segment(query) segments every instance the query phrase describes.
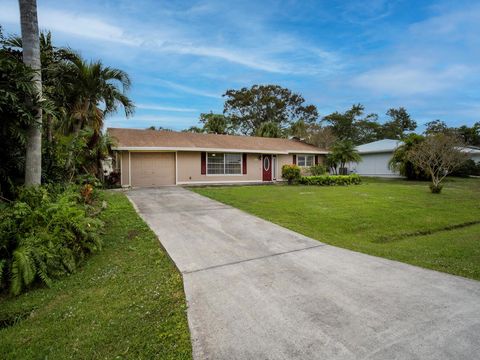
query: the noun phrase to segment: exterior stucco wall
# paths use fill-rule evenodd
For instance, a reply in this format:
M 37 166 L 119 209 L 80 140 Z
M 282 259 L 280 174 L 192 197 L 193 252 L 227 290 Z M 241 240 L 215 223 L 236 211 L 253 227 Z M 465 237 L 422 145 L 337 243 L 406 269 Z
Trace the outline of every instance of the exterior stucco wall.
M 201 175 L 201 152 L 177 152 L 177 183 L 200 182 L 209 182 L 216 183 L 214 182 L 256 181 L 262 181 L 262 175 L 261 162 L 258 154 L 247 154 L 247 174 L 237 175 Z
M 128 151 L 121 151 L 119 155 L 120 159 L 121 182 L 122 187 L 123 186 L 129 186 L 129 155 Z
M 262 163 L 260 154 L 247 154 L 247 174 L 237 175 L 201 175 L 201 152 L 196 152 L 178 151 L 176 157 L 176 180 L 177 184 L 200 183 L 245 182 L 262 182 Z M 118 156 L 121 175 L 121 186 L 131 186 L 129 172 L 135 160 L 135 152 L 129 157 L 129 151 L 119 151 Z M 276 173 L 274 179 L 281 181 L 282 166 L 286 164 L 293 164 L 293 154 L 286 155 L 282 154 L 276 155 L 277 160 Z M 325 155 L 318 155 L 320 164 L 324 163 Z M 128 164 L 131 158 L 132 164 Z M 175 178 L 175 173 L 171 174 Z M 175 172 L 175 167 L 172 171 Z
M 282 166 L 285 165 L 292 165 L 293 163 L 293 155 L 291 154 L 287 154 L 289 155 L 277 155 L 277 174 L 276 179 L 279 180 L 283 180 L 282 175 Z
M 290 154 L 286 155 L 277 155 L 277 180 L 283 180 L 282 175 L 281 177 L 282 171 L 282 166 L 285 165 L 292 165 L 293 163 L 293 154 Z M 322 154 L 318 154 L 318 164 L 324 164 L 325 162 L 325 158 L 326 156 Z M 309 175 L 308 168 L 309 167 L 302 167 L 301 170 L 302 175 Z M 301 155 L 301 153 L 297 154 L 296 155 L 296 156 Z

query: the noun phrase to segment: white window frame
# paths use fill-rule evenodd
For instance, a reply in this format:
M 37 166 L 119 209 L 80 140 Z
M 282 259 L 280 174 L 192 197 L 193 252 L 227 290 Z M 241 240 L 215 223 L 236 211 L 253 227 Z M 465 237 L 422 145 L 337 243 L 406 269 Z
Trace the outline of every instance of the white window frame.
M 207 152 L 206 155 L 206 176 L 243 176 L 243 153 L 221 152 L 211 152 L 211 153 Z M 214 154 L 212 153 L 218 154 L 223 154 L 224 161 L 223 162 L 223 173 L 221 174 L 209 174 L 208 169 L 208 164 L 209 154 Z M 240 173 L 234 174 L 226 174 L 225 171 L 226 162 L 225 161 L 225 155 L 227 155 L 228 154 L 233 154 L 237 155 L 240 154 Z
M 300 167 L 310 167 L 315 165 L 315 155 L 311 154 L 298 154 L 297 157 L 297 165 Z M 311 156 L 312 160 L 312 165 L 307 165 L 307 157 L 310 158 Z M 304 158 L 303 163 L 304 161 L 304 165 L 300 165 L 300 158 L 302 157 Z

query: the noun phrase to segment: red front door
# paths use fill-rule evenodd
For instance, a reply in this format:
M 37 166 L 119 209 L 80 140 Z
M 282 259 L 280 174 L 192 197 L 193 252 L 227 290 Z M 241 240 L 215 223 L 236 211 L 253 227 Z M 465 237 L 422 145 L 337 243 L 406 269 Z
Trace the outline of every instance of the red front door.
M 272 156 L 270 155 L 263 155 L 262 160 L 262 167 L 263 171 L 262 172 L 263 176 L 262 177 L 263 181 L 272 181 Z

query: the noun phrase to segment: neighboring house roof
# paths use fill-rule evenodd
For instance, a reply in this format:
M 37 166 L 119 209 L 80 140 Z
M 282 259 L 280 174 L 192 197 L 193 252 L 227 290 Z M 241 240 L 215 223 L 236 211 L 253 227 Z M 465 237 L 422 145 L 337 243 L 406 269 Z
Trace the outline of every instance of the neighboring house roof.
M 399 140 L 389 139 L 384 139 L 373 142 L 357 146 L 356 149 L 360 154 L 375 153 L 384 153 L 391 152 L 395 151 L 395 149 L 403 144 L 403 142 Z
M 385 153 L 394 152 L 399 146 L 403 145 L 403 142 L 399 140 L 389 139 L 383 139 L 377 141 L 357 146 L 356 149 L 360 154 L 377 153 Z M 480 148 L 475 147 L 471 146 L 464 147 L 458 147 L 458 150 L 472 155 L 480 154 Z
M 229 135 L 205 134 L 182 132 L 148 130 L 117 128 L 107 128 L 108 134 L 116 140 L 116 145 L 112 148 L 115 150 L 133 150 L 208 151 L 222 151 L 260 153 L 275 153 L 279 154 L 298 153 L 328 153 L 328 151 L 300 141 L 291 139 Z

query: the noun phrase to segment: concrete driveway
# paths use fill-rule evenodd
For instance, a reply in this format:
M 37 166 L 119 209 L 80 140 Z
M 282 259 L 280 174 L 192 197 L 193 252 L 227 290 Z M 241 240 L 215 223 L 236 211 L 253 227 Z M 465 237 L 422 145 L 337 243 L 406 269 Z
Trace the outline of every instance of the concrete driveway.
M 127 193 L 139 213 L 155 232 L 183 275 L 195 359 L 454 359 L 480 359 L 480 282 L 470 280 L 329 246 L 179 187 L 167 187 L 156 189 L 137 189 Z

